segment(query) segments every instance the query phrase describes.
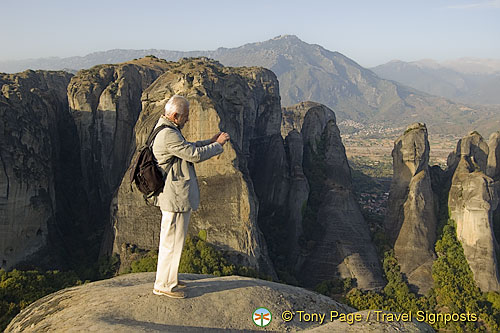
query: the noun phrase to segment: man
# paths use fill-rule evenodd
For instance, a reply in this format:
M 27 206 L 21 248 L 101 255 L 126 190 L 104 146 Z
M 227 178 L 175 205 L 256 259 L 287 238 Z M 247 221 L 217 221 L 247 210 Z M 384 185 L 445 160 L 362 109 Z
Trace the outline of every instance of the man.
M 191 212 L 197 209 L 199 205 L 200 197 L 196 174 L 193 163 L 201 162 L 219 154 L 223 152 L 223 146 L 230 138 L 228 134 L 223 132 L 218 133 L 209 140 L 199 141 L 195 143 L 187 142 L 180 131 L 189 119 L 189 103 L 185 98 L 174 94 L 165 105 L 165 115 L 161 116 L 156 126 L 165 125 L 171 126 L 160 131 L 155 138 L 152 148 L 159 165 L 166 173 L 165 184 L 163 190 L 156 198 L 156 205 L 160 207 L 162 215 L 160 239 L 157 270 L 153 293 L 157 295 L 163 295 L 174 298 L 184 298 L 185 294 L 181 289 L 186 285 L 178 280 L 178 268 L 188 226 Z M 170 159 L 174 159 L 172 164 Z

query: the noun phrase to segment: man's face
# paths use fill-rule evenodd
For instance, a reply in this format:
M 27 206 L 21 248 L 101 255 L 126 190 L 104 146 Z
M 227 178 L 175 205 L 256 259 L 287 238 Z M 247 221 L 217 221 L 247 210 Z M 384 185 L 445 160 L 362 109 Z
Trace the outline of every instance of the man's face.
M 182 129 L 187 121 L 189 120 L 189 108 L 186 108 L 183 114 L 176 114 L 176 117 L 175 117 L 177 125 L 179 125 L 179 128 Z

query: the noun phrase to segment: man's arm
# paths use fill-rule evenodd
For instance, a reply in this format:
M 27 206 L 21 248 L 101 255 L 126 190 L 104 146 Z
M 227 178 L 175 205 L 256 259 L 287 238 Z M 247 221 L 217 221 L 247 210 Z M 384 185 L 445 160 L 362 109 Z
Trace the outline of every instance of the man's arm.
M 198 147 L 202 147 L 210 144 L 216 142 L 218 138 L 222 133 L 223 132 L 220 132 L 216 134 L 210 139 L 197 141 L 193 144 Z
M 194 142 L 194 145 L 197 147 L 202 147 L 210 144 L 214 142 L 214 141 L 210 140 L 212 139 L 208 139 L 206 140 L 202 140 Z
M 185 140 L 177 131 L 171 131 L 167 130 L 164 137 L 165 141 L 164 142 L 169 153 L 174 155 L 181 159 L 194 163 L 201 162 L 219 154 L 223 152 L 222 144 L 219 142 L 214 142 L 207 145 L 197 147 L 195 143 L 190 143 Z

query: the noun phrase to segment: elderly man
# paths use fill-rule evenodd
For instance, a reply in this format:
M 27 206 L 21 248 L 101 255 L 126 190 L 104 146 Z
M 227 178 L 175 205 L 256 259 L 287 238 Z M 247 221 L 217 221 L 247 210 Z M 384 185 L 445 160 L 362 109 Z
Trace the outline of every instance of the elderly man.
M 166 173 L 165 185 L 162 192 L 156 197 L 155 204 L 161 208 L 162 216 L 158 260 L 157 270 L 153 293 L 157 295 L 163 295 L 175 298 L 184 298 L 185 294 L 181 289 L 186 286 L 178 280 L 178 268 L 188 226 L 191 212 L 197 209 L 199 205 L 200 197 L 196 174 L 193 163 L 201 162 L 219 154 L 223 152 L 223 145 L 230 139 L 228 134 L 223 132 L 218 133 L 209 140 L 199 141 L 195 143 L 187 142 L 180 131 L 189 119 L 189 103 L 185 98 L 174 94 L 165 105 L 165 115 L 161 116 L 156 126 L 165 125 L 169 126 L 158 133 L 154 141 L 152 148 L 159 165 Z

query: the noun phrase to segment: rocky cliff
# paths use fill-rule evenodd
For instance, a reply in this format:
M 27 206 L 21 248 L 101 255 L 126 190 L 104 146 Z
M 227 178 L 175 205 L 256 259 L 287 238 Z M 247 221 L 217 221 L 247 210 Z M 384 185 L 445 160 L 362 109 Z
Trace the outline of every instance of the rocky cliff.
M 67 111 L 66 88 L 72 74 L 61 72 L 26 71 L 18 74 L 0 74 L 0 194 L 0 267 L 6 269 L 13 267 L 46 245 L 49 239 L 49 233 L 57 233 L 62 226 L 64 218 L 64 207 L 59 207 L 57 201 L 67 189 L 62 186 L 61 179 L 65 159 L 71 157 L 71 152 L 63 156 L 66 143 L 72 139 L 64 135 L 70 125 L 65 115 Z
M 249 168 L 249 158 L 255 144 L 264 142 L 264 147 L 272 148 L 273 136 L 279 135 L 281 118 L 277 79 L 271 71 L 257 68 L 228 68 L 207 59 L 184 60 L 176 64 L 144 91 L 142 98 L 142 111 L 135 127 L 136 146 L 141 146 L 163 112 L 166 101 L 174 94 L 185 95 L 190 102 L 190 119 L 183 131 L 187 140 L 192 141 L 209 138 L 221 130 L 231 134 L 231 142 L 225 146 L 225 152 L 217 157 L 196 165 L 202 201 L 199 209 L 191 216 L 190 233 L 195 235 L 202 231 L 206 234 L 206 240 L 224 250 L 235 262 L 253 267 L 275 276 L 257 221 L 259 202 Z M 124 255 L 123 244 L 132 243 L 144 249 L 157 249 L 160 223 L 159 208 L 146 206 L 139 192 L 131 192 L 128 180 L 124 178 L 114 198 L 112 218 L 115 234 L 113 250 Z M 255 166 L 266 165 L 266 159 L 275 157 L 267 154 Z M 265 205 L 266 198 L 262 198 L 260 204 Z
M 464 252 L 477 284 L 483 292 L 500 289 L 496 251 L 498 247 L 493 230 L 493 213 L 496 209 L 498 204 L 498 196 L 494 184 L 494 180 L 485 173 L 496 176 L 496 169 L 494 165 L 496 160 L 496 139 L 492 135 L 492 149 L 494 149 L 490 159 L 488 145 L 478 132 L 471 132 L 459 141 L 455 150 L 448 158 L 448 165 L 453 174 L 448 203 L 451 214 L 451 218 L 455 220 L 457 228 L 457 238 L 461 242 Z
M 135 143 L 133 130 L 141 109 L 141 94 L 153 81 L 170 67 L 168 62 L 151 57 L 115 65 L 100 65 L 87 70 L 80 71 L 71 80 L 67 89 L 69 105 L 78 133 L 81 150 L 81 163 L 85 189 L 89 196 L 93 219 L 102 220 L 107 218 L 111 199 L 114 192 L 119 185 L 130 160 L 130 152 Z
M 266 281 L 235 276 L 221 277 L 191 274 L 181 274 L 181 279 L 187 283 L 186 292 L 188 299 L 173 299 L 152 294 L 152 287 L 154 280 L 154 273 L 140 273 L 120 276 L 112 279 L 91 283 L 59 291 L 37 301 L 26 308 L 10 323 L 5 332 L 78 331 L 117 332 L 219 332 L 225 330 L 240 332 L 272 331 L 277 332 L 311 330 L 315 332 L 365 332 L 369 331 L 386 332 L 400 331 L 407 332 L 434 332 L 427 324 L 416 322 L 389 322 L 376 319 L 375 314 L 369 315 L 366 311 L 357 313 L 364 319 L 352 326 L 345 320 L 341 322 L 338 318 L 332 322 L 330 315 L 331 311 L 336 311 L 339 316 L 351 313 L 356 310 L 324 296 L 299 288 Z M 265 307 L 271 312 L 270 323 L 263 328 L 256 326 L 252 320 L 252 314 L 258 307 Z M 324 315 L 322 324 L 319 320 L 301 320 L 298 311 Z M 285 322 L 280 316 L 286 311 L 294 311 L 295 315 L 291 321 Z
M 372 243 L 369 231 L 352 191 L 351 175 L 334 112 L 325 106 L 317 103 L 305 102 L 284 109 L 282 133 L 290 131 L 286 140 L 290 142 L 303 140 L 303 170 L 311 190 L 309 192 L 304 185 L 301 191 L 303 198 L 308 194 L 308 200 L 302 202 L 303 217 L 302 226 L 304 231 L 300 239 L 302 251 L 296 265 L 299 278 L 305 285 L 313 286 L 322 281 L 337 278 L 355 278 L 359 287 L 365 289 L 377 289 L 383 286 L 382 274 L 375 248 Z M 296 175 L 302 175 L 296 156 L 294 160 Z
M 496 182 L 500 180 L 500 130 L 491 134 L 489 138 L 488 145 L 488 156 L 487 163 L 486 174 L 490 177 Z
M 489 153 L 488 157 L 486 174 L 493 179 L 495 189 L 498 195 L 500 195 L 500 130 L 491 134 L 489 140 L 488 144 L 489 148 Z M 496 241 L 498 242 L 500 239 L 500 205 L 497 205 L 496 209 L 493 213 L 493 229 Z M 498 248 L 497 251 L 500 251 Z
M 80 72 L 69 81 L 70 76 L 54 90 L 54 102 L 46 103 L 57 107 L 60 115 L 48 123 L 55 128 L 53 136 L 60 135 L 44 148 L 55 157 L 56 167 L 48 166 L 45 172 L 54 179 L 47 179 L 42 187 L 55 196 L 45 213 L 35 214 L 38 221 L 56 215 L 56 232 L 76 249 L 75 256 L 93 261 L 96 255 L 87 253 L 86 246 L 104 237 L 101 253 L 119 253 L 124 264 L 128 261 L 129 247 L 156 251 L 159 239 L 160 213 L 157 207 L 147 206 L 138 191 L 132 192 L 125 173 L 132 158 L 162 114 L 164 105 L 173 94 L 185 95 L 191 102 L 190 120 L 182 132 L 191 141 L 208 138 L 220 130 L 229 132 L 232 139 L 221 156 L 197 165 L 202 200 L 199 210 L 193 213 L 189 232 L 193 235 L 204 234 L 207 241 L 221 250 L 235 263 L 253 267 L 276 279 L 275 267 L 286 270 L 304 283 L 312 286 L 324 280 L 336 278 L 355 278 L 362 289 L 379 289 L 383 283 L 380 266 L 366 225 L 352 192 L 350 171 L 333 111 L 320 104 L 307 102 L 283 110 L 283 119 L 276 76 L 270 71 L 260 68 L 229 68 L 207 58 L 187 59 L 175 63 L 147 57 L 132 62 L 115 65 L 102 65 Z M 6 194 L 12 187 L 11 183 L 2 180 L 0 188 Z M 3 85 L 4 96 L 8 94 L 9 85 Z M 40 234 L 52 234 L 41 228 Z
M 417 292 L 425 294 L 432 286 L 432 278 L 431 271 L 433 262 L 436 257 L 433 250 L 436 239 L 436 226 L 437 222 L 435 200 L 431 184 L 431 176 L 428 164 L 429 160 L 429 145 L 426 124 L 416 123 L 407 127 L 404 134 L 395 141 L 392 153 L 393 161 L 393 175 L 385 223 L 388 237 L 394 245 L 394 252 L 402 271 L 406 276 L 409 283 L 415 288 Z

